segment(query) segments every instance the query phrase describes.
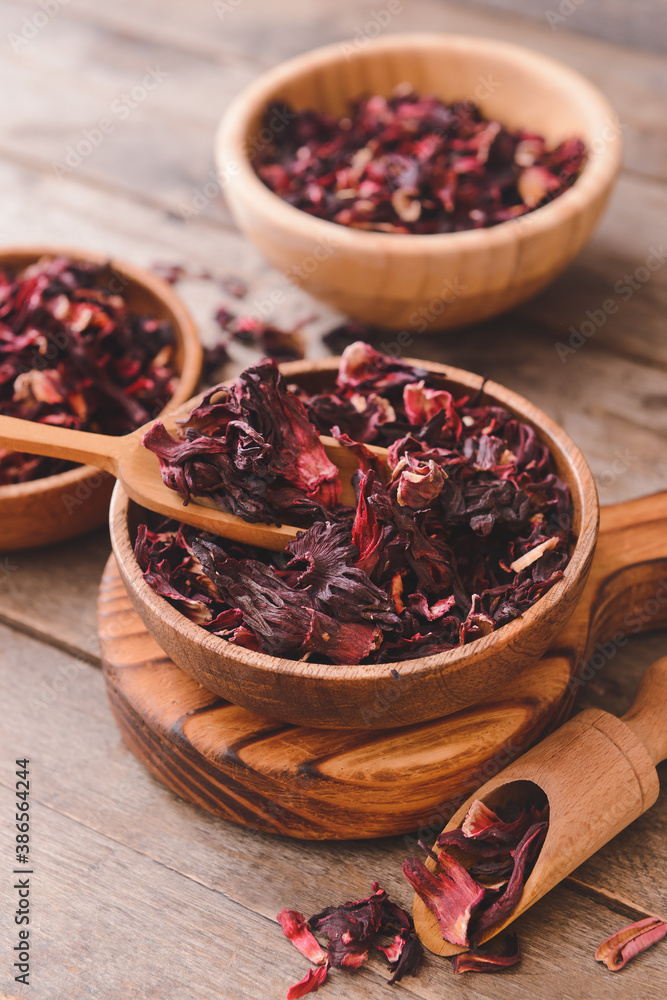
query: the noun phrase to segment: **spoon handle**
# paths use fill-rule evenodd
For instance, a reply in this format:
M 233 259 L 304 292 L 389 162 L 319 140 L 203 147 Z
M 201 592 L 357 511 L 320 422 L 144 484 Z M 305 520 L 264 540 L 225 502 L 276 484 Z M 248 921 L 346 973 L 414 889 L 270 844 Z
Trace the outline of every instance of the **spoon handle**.
M 30 421 L 24 419 L 0 415 L 0 446 L 16 451 L 50 457 L 54 457 L 89 465 L 115 474 L 117 469 L 123 446 L 123 438 L 71 429 L 45 423 Z
M 622 719 L 641 741 L 655 764 L 667 758 L 667 656 L 654 662 L 645 672 L 640 683 L 633 705 Z

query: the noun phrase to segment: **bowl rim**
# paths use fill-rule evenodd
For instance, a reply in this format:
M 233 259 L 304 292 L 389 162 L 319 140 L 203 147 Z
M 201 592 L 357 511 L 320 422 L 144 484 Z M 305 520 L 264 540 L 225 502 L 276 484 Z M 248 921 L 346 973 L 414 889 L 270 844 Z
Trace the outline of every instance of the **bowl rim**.
M 357 682 L 361 674 L 383 681 L 400 669 L 401 677 L 413 681 L 421 675 L 437 671 L 444 673 L 448 667 L 471 664 L 480 653 L 489 654 L 495 646 L 509 646 L 529 626 L 535 626 L 547 611 L 567 596 L 571 588 L 576 587 L 588 572 L 597 541 L 600 509 L 597 490 L 592 473 L 583 455 L 563 428 L 527 399 L 499 384 L 466 370 L 444 364 L 405 357 L 404 361 L 441 375 L 450 381 L 475 390 L 484 387 L 484 393 L 532 425 L 551 450 L 556 450 L 570 472 L 568 484 L 580 512 L 580 527 L 570 560 L 565 568 L 563 577 L 522 615 L 486 636 L 444 652 L 384 663 L 348 664 L 324 664 L 309 660 L 293 660 L 235 645 L 218 636 L 208 633 L 160 596 L 146 583 L 135 557 L 127 517 L 130 500 L 118 481 L 114 487 L 109 512 L 109 523 L 112 547 L 127 589 L 128 558 L 133 569 L 131 586 L 138 601 L 185 639 L 220 657 L 221 669 L 225 659 L 261 671 L 312 681 L 319 676 L 338 682 Z M 336 372 L 341 358 L 337 357 L 286 363 L 278 367 L 286 380 L 314 372 Z
M 10 258 L 26 258 L 23 267 L 44 257 L 65 256 L 77 261 L 86 261 L 105 266 L 147 291 L 157 299 L 161 300 L 173 316 L 175 337 L 182 350 L 182 365 L 175 391 L 156 418 L 163 416 L 190 398 L 196 389 L 201 373 L 203 361 L 203 348 L 197 328 L 186 306 L 168 282 L 144 268 L 121 259 L 94 251 L 58 245 L 17 244 L 0 247 L 0 267 Z M 20 499 L 36 494 L 71 488 L 82 481 L 105 473 L 91 465 L 78 465 L 73 469 L 23 482 L 0 485 L 0 501 Z
M 313 216 L 289 204 L 265 185 L 253 168 L 245 143 L 252 117 L 263 109 L 282 85 L 325 63 L 347 65 L 348 57 L 343 53 L 344 40 L 311 50 L 280 63 L 262 74 L 236 96 L 221 119 L 215 138 L 215 156 L 218 175 L 223 192 L 227 186 L 222 179 L 246 185 L 260 212 L 274 216 L 276 223 L 305 239 L 334 245 L 338 251 L 381 251 L 390 254 L 422 255 L 426 250 L 468 252 L 478 249 L 499 249 L 530 235 L 538 236 L 580 213 L 599 192 L 611 185 L 621 166 L 623 144 L 619 128 L 615 129 L 599 150 L 590 151 L 583 168 L 573 185 L 552 201 L 516 219 L 505 221 L 491 227 L 441 234 L 400 234 L 357 229 Z M 438 51 L 486 50 L 528 66 L 536 74 L 560 80 L 563 87 L 568 84 L 577 97 L 577 104 L 589 110 L 591 119 L 605 125 L 616 120 L 617 116 L 607 98 L 579 72 L 548 56 L 516 44 L 481 36 L 452 33 L 422 33 L 391 34 L 370 40 L 363 50 L 353 53 L 349 59 L 366 59 L 376 54 L 431 49 Z

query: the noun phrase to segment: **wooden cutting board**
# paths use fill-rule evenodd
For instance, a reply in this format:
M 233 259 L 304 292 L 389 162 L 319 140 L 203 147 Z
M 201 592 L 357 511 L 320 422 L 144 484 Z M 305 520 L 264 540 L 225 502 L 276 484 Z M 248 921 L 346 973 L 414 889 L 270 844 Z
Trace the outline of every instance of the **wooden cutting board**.
M 667 492 L 602 509 L 600 535 L 591 574 L 582 599 L 557 644 L 507 688 L 483 702 L 442 719 L 394 730 L 366 731 L 307 729 L 266 718 L 226 702 L 202 687 L 167 659 L 130 604 L 112 556 L 104 572 L 99 594 L 99 631 L 108 698 L 124 740 L 155 776 L 183 798 L 219 816 L 262 831 L 312 839 L 370 838 L 422 829 L 427 838 L 440 829 L 467 796 L 567 717 L 581 686 L 591 679 L 634 633 L 667 625 Z

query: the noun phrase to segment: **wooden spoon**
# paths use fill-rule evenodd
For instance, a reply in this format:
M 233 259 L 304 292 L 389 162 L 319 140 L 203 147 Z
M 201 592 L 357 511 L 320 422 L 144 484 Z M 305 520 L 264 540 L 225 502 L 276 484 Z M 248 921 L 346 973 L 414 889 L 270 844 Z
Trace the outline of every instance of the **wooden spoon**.
M 145 508 L 235 541 L 239 541 L 274 551 L 283 550 L 300 529 L 285 524 L 278 526 L 249 522 L 221 510 L 205 498 L 195 498 L 186 506 L 178 493 L 165 486 L 160 475 L 158 457 L 142 445 L 142 437 L 153 426 L 151 422 L 127 435 L 117 437 L 87 432 L 0 415 L 0 445 L 14 450 L 91 465 L 109 473 L 119 480 L 130 497 Z M 356 504 L 351 478 L 360 466 L 354 454 L 329 436 L 320 438 L 329 459 L 338 467 L 342 486 L 341 502 L 345 504 Z M 173 434 L 177 426 L 173 414 L 162 419 L 165 425 Z M 386 457 L 386 449 L 367 445 L 377 455 Z M 189 412 L 197 400 L 192 400 L 176 412 Z
M 536 786 L 548 799 L 550 811 L 547 836 L 513 914 L 493 927 L 481 940 L 493 937 L 651 806 L 660 794 L 656 765 L 667 756 L 667 656 L 654 663 L 643 676 L 632 708 L 620 719 L 599 709 L 586 709 L 481 787 L 457 812 L 445 829 L 459 828 L 473 800 L 480 799 L 493 808 L 507 802 L 526 802 L 536 795 Z M 435 954 L 449 956 L 467 950 L 444 941 L 435 917 L 419 897 L 415 896 L 413 912 L 416 930 L 423 944 Z M 425 862 L 432 872 L 436 868 L 434 860 Z

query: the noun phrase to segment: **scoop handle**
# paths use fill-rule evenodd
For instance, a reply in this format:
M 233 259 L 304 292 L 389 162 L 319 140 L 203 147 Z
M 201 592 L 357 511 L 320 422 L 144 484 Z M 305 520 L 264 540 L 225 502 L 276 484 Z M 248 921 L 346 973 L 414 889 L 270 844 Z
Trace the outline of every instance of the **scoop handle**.
M 655 765 L 667 758 L 667 656 L 656 661 L 647 669 L 642 678 L 633 704 L 629 711 L 622 717 L 622 721 L 631 729 L 644 745 Z
M 116 474 L 122 447 L 122 438 L 82 431 L 14 417 L 0 415 L 0 447 L 6 448 L 19 452 L 63 459 L 88 465 Z

